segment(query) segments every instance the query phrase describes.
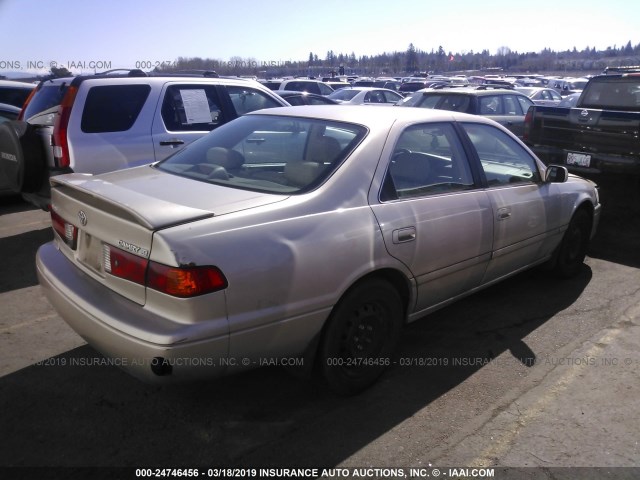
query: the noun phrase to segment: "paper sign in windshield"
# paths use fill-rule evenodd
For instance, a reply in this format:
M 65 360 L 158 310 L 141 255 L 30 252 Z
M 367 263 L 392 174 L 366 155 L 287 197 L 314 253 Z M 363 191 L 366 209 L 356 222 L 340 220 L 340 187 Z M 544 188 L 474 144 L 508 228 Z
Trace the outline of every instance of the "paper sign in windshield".
M 187 124 L 200 123 L 210 123 L 212 119 L 206 95 L 204 89 L 190 89 L 186 90 L 180 90 L 180 92 L 186 116 Z

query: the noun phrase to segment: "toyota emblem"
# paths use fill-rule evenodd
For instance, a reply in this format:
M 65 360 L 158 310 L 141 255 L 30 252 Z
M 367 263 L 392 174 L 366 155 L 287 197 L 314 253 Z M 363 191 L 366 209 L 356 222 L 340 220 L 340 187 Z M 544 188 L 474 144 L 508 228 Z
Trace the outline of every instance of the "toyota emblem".
M 87 216 L 85 212 L 81 210 L 78 213 L 78 218 L 82 226 L 85 226 L 87 223 Z
M 580 112 L 580 115 L 583 117 L 587 117 L 589 114 L 588 110 L 585 109 Z

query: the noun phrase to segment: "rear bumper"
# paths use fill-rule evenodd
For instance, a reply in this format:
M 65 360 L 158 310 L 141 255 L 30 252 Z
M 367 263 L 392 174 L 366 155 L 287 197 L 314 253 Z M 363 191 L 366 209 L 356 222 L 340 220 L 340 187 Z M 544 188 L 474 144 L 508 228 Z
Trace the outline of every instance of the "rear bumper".
M 544 146 L 533 146 L 529 145 L 529 147 L 546 165 L 553 164 L 566 166 L 569 171 L 582 174 L 614 173 L 640 175 L 640 157 L 633 157 L 601 153 L 595 153 L 587 151 L 579 151 L 577 148 L 573 150 L 563 148 Z M 570 152 L 590 155 L 591 159 L 589 167 L 570 165 L 566 163 L 567 156 Z
M 202 334 L 207 325 L 198 324 L 191 325 L 177 324 L 155 314 L 104 287 L 78 269 L 50 242 L 40 247 L 36 259 L 37 274 L 41 285 L 49 301 L 64 320 L 93 347 L 133 376 L 152 383 L 194 380 L 200 378 L 221 376 L 226 373 L 229 342 L 228 335 L 219 335 L 208 338 Z M 129 323 L 135 323 L 140 335 L 134 336 L 113 327 L 124 318 Z M 143 339 L 150 338 L 185 338 L 177 343 L 154 343 Z M 187 340 L 199 336 L 199 341 Z

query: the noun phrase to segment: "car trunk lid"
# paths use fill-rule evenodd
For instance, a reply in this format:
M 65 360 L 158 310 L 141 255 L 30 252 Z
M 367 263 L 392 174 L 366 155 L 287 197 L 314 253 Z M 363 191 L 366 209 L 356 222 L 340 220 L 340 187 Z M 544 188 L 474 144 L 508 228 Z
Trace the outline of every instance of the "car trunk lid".
M 83 271 L 104 285 L 139 304 L 145 304 L 145 285 L 114 276 L 109 270 L 109 251 L 114 247 L 144 263 L 150 257 L 154 232 L 173 226 L 231 213 L 280 201 L 285 197 L 229 188 L 192 180 L 162 172 L 147 166 L 94 177 L 80 174 L 65 175 L 52 178 L 52 221 L 59 236 L 57 240 L 62 252 Z

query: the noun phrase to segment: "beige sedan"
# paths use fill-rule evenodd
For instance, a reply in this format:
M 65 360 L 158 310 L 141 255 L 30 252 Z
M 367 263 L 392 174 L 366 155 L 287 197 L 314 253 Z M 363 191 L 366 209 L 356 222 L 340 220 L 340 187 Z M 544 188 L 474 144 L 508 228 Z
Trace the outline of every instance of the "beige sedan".
M 262 110 L 234 120 L 163 161 L 151 165 L 94 176 L 71 174 L 54 178 L 52 186 L 54 241 L 41 247 L 36 258 L 39 280 L 53 306 L 80 335 L 115 364 L 146 380 L 165 382 L 219 376 L 265 365 L 298 365 L 340 394 L 353 394 L 372 384 L 394 361 L 393 354 L 404 324 L 528 268 L 545 264 L 564 277 L 580 271 L 589 241 L 596 229 L 601 207 L 594 183 L 567 174 L 565 167 L 545 167 L 515 136 L 498 124 L 483 117 L 429 109 L 355 106 L 306 106 Z

